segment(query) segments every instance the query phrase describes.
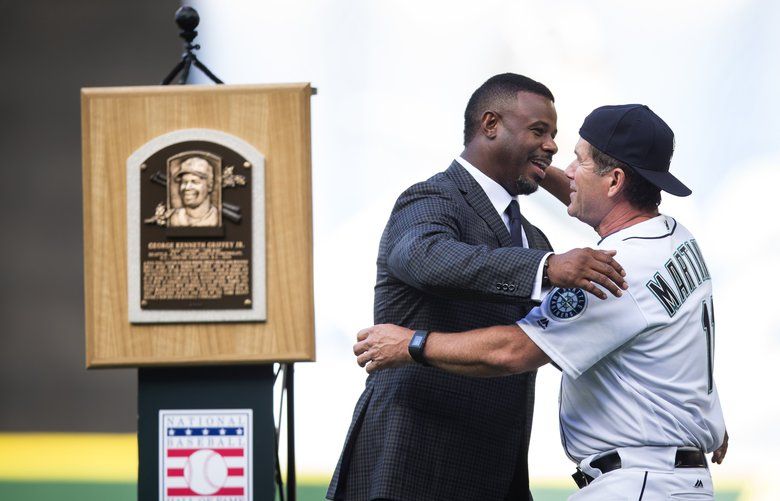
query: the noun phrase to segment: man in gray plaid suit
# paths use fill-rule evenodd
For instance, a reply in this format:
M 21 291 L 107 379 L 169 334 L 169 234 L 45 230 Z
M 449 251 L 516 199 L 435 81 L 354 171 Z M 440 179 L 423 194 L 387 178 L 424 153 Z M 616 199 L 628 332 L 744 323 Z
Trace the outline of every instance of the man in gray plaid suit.
M 557 120 L 552 93 L 542 84 L 518 74 L 501 74 L 488 79 L 472 96 L 465 111 L 464 150 L 447 170 L 407 189 L 396 202 L 380 243 L 375 292 L 375 323 L 393 323 L 412 329 L 452 332 L 515 322 L 540 301 L 543 288 L 553 286 L 584 288 L 602 299 L 606 296 L 596 283 L 618 296 L 624 284 L 621 267 L 608 252 L 580 249 L 554 255 L 546 236 L 520 214 L 517 196 L 535 192 L 557 148 L 554 140 Z M 341 456 L 327 493 L 328 500 L 428 500 L 529 500 L 527 456 L 533 409 L 535 372 L 493 379 L 469 378 L 418 365 L 410 365 L 400 369 L 372 373 L 358 401 Z

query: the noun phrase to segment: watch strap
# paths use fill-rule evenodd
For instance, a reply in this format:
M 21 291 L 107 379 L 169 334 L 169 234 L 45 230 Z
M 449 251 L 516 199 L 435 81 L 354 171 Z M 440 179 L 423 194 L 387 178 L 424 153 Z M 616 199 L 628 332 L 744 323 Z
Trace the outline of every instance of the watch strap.
M 410 355 L 414 361 L 424 366 L 429 366 L 424 354 L 424 349 L 429 332 L 425 330 L 418 330 L 414 332 L 408 346 L 408 350 Z

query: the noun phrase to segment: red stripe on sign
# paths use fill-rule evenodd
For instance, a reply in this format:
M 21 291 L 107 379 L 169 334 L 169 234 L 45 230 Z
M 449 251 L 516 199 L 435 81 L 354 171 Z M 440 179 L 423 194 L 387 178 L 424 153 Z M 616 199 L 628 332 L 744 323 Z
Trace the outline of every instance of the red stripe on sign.
M 244 449 L 212 449 L 204 448 L 202 449 L 168 449 L 167 453 L 167 457 L 188 457 L 199 450 L 212 450 L 217 453 L 224 457 L 244 457 Z
M 220 495 L 225 496 L 234 495 L 244 495 L 244 487 L 227 487 L 221 489 L 213 495 Z
M 184 476 L 184 469 L 169 468 L 167 471 L 167 476 L 172 477 L 180 477 Z
M 195 492 L 188 488 L 167 488 L 167 496 L 199 496 Z
M 233 495 L 236 496 L 244 495 L 244 487 L 225 487 L 212 494 L 199 494 L 188 488 L 167 488 L 167 496 L 227 496 Z
M 167 457 L 188 457 L 199 449 L 168 449 L 167 453 Z
M 227 473 L 228 476 L 243 476 L 244 474 L 244 468 L 228 468 Z
M 244 457 L 244 449 L 211 449 L 219 454 L 224 457 Z

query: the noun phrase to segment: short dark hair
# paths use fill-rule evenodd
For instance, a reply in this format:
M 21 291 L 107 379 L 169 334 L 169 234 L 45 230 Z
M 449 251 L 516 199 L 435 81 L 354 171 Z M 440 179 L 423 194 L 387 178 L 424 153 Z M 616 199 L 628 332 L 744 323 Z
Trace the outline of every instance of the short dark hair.
M 632 206 L 638 209 L 645 210 L 655 210 L 661 204 L 661 190 L 657 187 L 646 180 L 627 164 L 616 159 L 604 153 L 591 144 L 591 155 L 596 166 L 594 171 L 597 175 L 602 176 L 607 174 L 616 168 L 620 168 L 625 174 L 626 179 L 624 190 L 625 197 Z
M 554 97 L 550 90 L 543 84 L 522 75 L 511 73 L 504 73 L 492 77 L 482 84 L 472 95 L 468 102 L 464 116 L 464 147 L 475 137 L 479 128 L 482 116 L 485 111 L 496 106 L 497 102 L 501 100 L 516 99 L 517 93 L 523 91 L 537 94 L 554 102 Z

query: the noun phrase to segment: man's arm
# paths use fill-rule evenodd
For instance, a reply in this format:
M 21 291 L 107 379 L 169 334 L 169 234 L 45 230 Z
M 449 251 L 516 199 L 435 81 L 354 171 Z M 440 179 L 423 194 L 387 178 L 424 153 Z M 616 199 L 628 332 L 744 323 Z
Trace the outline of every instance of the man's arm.
M 713 452 L 711 460 L 714 463 L 721 464 L 724 459 L 727 452 L 729 438 L 727 430 L 724 434 L 723 442 L 720 447 Z
M 514 303 L 531 299 L 534 279 L 542 258 L 548 251 L 540 249 L 493 247 L 486 244 L 493 234 L 486 227 L 484 236 L 479 234 L 481 226 L 467 227 L 463 225 L 485 225 L 469 205 L 458 199 L 460 195 L 456 188 L 432 182 L 424 182 L 410 188 L 400 196 L 395 206 L 383 238 L 384 254 L 380 248 L 380 266 L 383 253 L 387 271 L 391 276 L 426 293 L 451 298 Z
M 554 166 L 550 166 L 545 169 L 545 177 L 540 183 L 541 187 L 550 193 L 567 206 L 570 204 L 571 185 L 571 181 L 566 175 L 564 171 Z
M 411 188 L 399 198 L 387 229 L 387 268 L 393 276 L 414 287 L 432 294 L 492 301 L 512 302 L 530 299 L 534 279 L 542 258 L 548 251 L 511 247 L 495 248 L 462 242 L 462 211 L 445 190 L 430 183 L 422 183 Z M 552 285 L 560 287 L 579 287 L 605 300 L 606 295 L 599 285 L 618 297 L 627 286 L 623 278 L 625 272 L 613 257 L 614 253 L 586 248 L 553 255 L 548 258 L 548 274 Z
M 430 332 L 424 350 L 425 358 L 429 364 L 447 371 L 464 375 L 485 377 L 500 376 L 531 371 L 549 362 L 549 358 L 525 333 L 518 325 L 488 327 L 486 328 L 457 333 L 446 333 Z M 409 354 L 408 347 L 414 331 L 391 324 L 381 324 L 361 330 L 358 334 L 358 342 L 353 348 L 358 364 L 370 373 L 377 370 L 415 363 Z

